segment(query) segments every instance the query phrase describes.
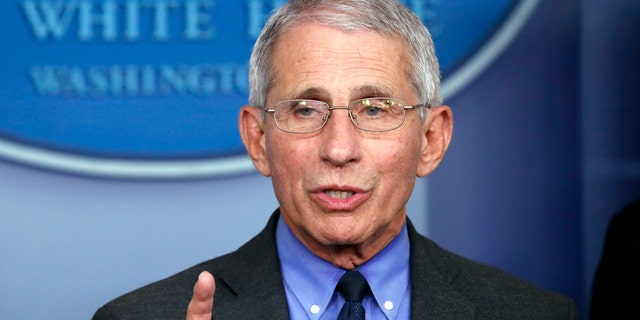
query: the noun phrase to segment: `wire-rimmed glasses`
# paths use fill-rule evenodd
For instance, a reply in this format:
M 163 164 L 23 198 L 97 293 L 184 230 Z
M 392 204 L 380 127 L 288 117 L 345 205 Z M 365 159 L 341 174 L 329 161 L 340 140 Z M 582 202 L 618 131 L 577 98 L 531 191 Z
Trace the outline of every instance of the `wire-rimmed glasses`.
M 273 113 L 276 126 L 282 131 L 295 134 L 311 133 L 320 130 L 327 122 L 333 110 L 340 109 L 348 110 L 349 119 L 359 129 L 372 132 L 381 132 L 390 131 L 398 128 L 405 122 L 406 110 L 428 106 L 423 104 L 413 105 L 405 105 L 403 101 L 395 98 L 383 97 L 374 97 L 355 100 L 350 102 L 348 106 L 330 106 L 324 102 L 316 100 L 299 99 L 285 100 L 276 103 L 272 109 L 264 108 L 265 112 Z

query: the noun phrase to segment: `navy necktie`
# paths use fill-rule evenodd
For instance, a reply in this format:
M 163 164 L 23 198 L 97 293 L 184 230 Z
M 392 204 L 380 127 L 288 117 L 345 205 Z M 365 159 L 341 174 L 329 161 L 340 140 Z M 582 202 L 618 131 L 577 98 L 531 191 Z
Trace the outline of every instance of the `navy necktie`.
M 348 270 L 341 278 L 336 288 L 336 290 L 342 294 L 345 299 L 345 303 L 338 316 L 337 320 L 365 320 L 365 311 L 362 302 L 365 296 L 370 293 L 370 288 L 364 276 L 360 272 L 353 270 Z

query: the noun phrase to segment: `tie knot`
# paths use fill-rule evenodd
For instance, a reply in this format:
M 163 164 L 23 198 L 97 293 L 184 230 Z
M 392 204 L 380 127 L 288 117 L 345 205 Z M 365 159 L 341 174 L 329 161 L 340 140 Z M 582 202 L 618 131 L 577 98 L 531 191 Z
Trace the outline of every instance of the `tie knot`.
M 353 270 L 349 270 L 343 274 L 343 275 L 340 279 L 336 288 L 338 292 L 342 293 L 346 301 L 353 302 L 362 302 L 363 298 L 370 292 L 370 288 L 366 279 L 360 272 Z

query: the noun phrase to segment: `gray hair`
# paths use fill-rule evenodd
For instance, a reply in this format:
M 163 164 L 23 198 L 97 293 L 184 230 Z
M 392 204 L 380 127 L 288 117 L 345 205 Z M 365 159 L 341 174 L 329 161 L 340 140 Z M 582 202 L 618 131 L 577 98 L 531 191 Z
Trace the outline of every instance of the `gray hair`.
M 274 80 L 271 75 L 275 69 L 272 63 L 275 45 L 280 35 L 296 24 L 310 21 L 342 30 L 346 32 L 365 30 L 371 30 L 387 36 L 399 36 L 406 40 L 410 46 L 412 58 L 410 72 L 410 79 L 421 101 L 433 107 L 441 104 L 442 100 L 440 93 L 440 76 L 439 65 L 430 33 L 418 17 L 403 4 L 395 0 L 290 0 L 273 14 L 268 20 L 254 46 L 250 60 L 249 75 L 249 81 L 250 89 L 249 100 L 252 105 L 259 107 L 264 107 Z

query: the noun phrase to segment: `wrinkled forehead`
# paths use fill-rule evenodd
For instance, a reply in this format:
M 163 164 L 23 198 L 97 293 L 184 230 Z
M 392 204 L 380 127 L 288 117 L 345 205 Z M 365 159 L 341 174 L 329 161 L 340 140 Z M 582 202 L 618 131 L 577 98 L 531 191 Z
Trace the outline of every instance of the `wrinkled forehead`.
M 404 94 L 410 83 L 410 65 L 407 42 L 402 37 L 394 37 L 367 30 L 347 31 L 313 23 L 298 23 L 296 28 L 290 28 L 280 35 L 273 51 L 271 76 L 272 82 L 270 93 L 275 89 L 276 94 L 283 94 L 289 97 L 327 99 L 333 94 L 339 93 L 350 99 L 375 96 L 393 96 Z

